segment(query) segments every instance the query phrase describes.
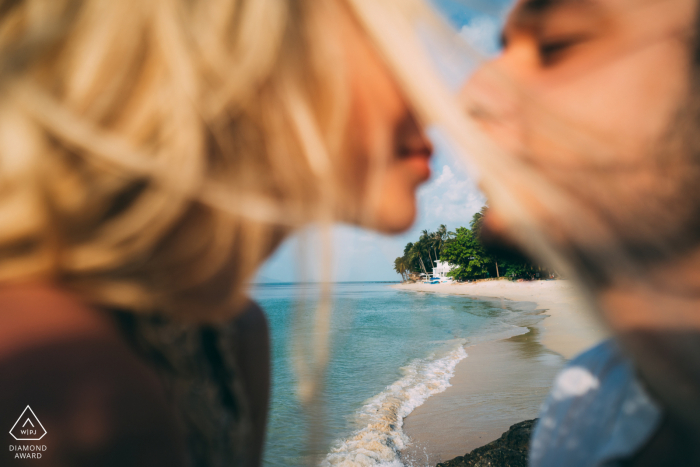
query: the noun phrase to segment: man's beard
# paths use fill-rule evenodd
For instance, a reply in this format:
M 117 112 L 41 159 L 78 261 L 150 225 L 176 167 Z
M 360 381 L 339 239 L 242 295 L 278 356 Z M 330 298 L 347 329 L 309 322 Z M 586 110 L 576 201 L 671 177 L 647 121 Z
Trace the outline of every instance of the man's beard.
M 601 211 L 613 234 L 618 240 L 619 256 L 633 269 L 627 272 L 639 275 L 676 262 L 697 249 L 700 244 L 700 104 L 700 91 L 688 104 L 684 104 L 668 126 L 668 130 L 658 143 L 650 148 L 648 156 L 642 158 L 638 166 L 622 171 L 618 180 L 613 179 L 619 174 L 611 173 L 610 191 Z M 613 281 L 616 274 L 625 272 L 604 265 L 598 267 L 600 273 L 609 281 Z M 586 252 L 582 251 L 581 264 L 596 267 L 593 262 L 584 260 Z
M 673 271 L 673 266 L 700 250 L 700 85 L 698 85 L 670 122 L 664 135 L 638 160 L 626 166 L 609 164 L 604 172 L 583 164 L 577 172 L 545 172 L 545 178 L 564 195 L 573 200 L 570 210 L 552 215 L 552 223 L 539 222 L 539 230 L 568 263 L 594 302 L 607 291 L 616 288 L 622 290 L 631 283 L 661 296 L 693 301 L 700 298 L 700 285 L 671 274 L 661 280 L 658 270 Z M 686 459 L 700 459 L 696 443 L 700 433 L 700 331 L 688 325 L 684 328 L 674 327 L 674 310 L 658 306 L 659 325 L 625 329 L 613 329 L 653 395 L 665 407 L 665 418 L 677 425 L 679 440 L 673 440 L 684 450 L 679 457 Z M 495 229 L 487 220 L 481 228 L 481 241 L 489 248 L 508 252 L 528 250 L 521 239 L 518 245 L 513 239 L 518 236 Z M 605 226 L 608 236 L 598 236 L 593 232 L 577 232 L 577 237 L 550 235 L 547 230 L 560 225 L 586 225 L 587 216 L 595 216 Z M 624 311 L 605 309 L 605 314 L 610 315 Z M 633 314 L 636 310 L 623 310 Z M 589 239 L 580 242 L 573 239 Z
M 585 154 L 579 154 L 580 166 L 559 169 L 546 166 L 534 167 L 568 203 L 561 212 L 552 212 L 549 219 L 538 220 L 539 231 L 569 265 L 579 278 L 594 288 L 604 288 L 627 276 L 638 277 L 685 256 L 700 246 L 700 86 L 696 98 L 691 99 L 678 110 L 661 138 L 650 144 L 648 150 L 632 162 L 626 157 L 619 157 L 620 163 L 611 158 L 603 168 L 585 161 L 594 159 Z M 514 232 L 502 232 L 492 229 L 489 222 L 485 222 L 481 234 L 482 240 L 488 248 L 514 254 L 529 252 L 526 238 L 516 242 Z M 541 158 L 532 156 L 523 159 L 536 161 Z M 536 258 L 546 263 L 547 258 Z

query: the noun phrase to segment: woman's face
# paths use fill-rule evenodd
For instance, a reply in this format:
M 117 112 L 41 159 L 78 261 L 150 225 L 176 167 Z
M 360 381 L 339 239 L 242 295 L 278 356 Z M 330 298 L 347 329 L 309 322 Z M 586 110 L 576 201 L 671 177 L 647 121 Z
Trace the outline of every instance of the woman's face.
M 416 216 L 416 188 L 430 177 L 429 159 L 432 153 L 432 145 L 427 138 L 387 67 L 367 37 L 350 15 L 339 12 L 335 32 L 340 35 L 350 92 L 350 117 L 348 121 L 344 159 L 342 163 L 346 180 L 357 192 L 359 196 L 368 198 L 369 213 L 364 212 L 362 219 L 349 219 L 384 233 L 398 233 L 410 227 Z

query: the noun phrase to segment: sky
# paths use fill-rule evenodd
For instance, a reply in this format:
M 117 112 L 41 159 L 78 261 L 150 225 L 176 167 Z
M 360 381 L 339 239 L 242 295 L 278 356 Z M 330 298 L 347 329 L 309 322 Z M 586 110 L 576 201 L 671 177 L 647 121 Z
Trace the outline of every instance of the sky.
M 418 190 L 418 215 L 412 229 L 400 235 L 388 236 L 350 226 L 337 226 L 332 229 L 331 238 L 330 272 L 322 272 L 319 259 L 322 255 L 320 236 L 318 232 L 307 230 L 288 239 L 260 269 L 254 282 L 292 282 L 325 280 L 336 281 L 398 281 L 401 277 L 392 269 L 395 258 L 402 255 L 405 244 L 416 240 L 424 229 L 433 231 L 441 224 L 446 224 L 449 230 L 453 231 L 460 226 L 467 226 L 473 215 L 484 205 L 485 199 L 446 141 L 441 138 L 438 130 L 432 128 L 430 135 L 436 148 L 431 162 L 432 178 Z M 433 4 L 458 31 L 461 37 L 486 56 L 495 54 L 498 50 L 498 38 L 503 19 L 511 0 L 432 0 Z

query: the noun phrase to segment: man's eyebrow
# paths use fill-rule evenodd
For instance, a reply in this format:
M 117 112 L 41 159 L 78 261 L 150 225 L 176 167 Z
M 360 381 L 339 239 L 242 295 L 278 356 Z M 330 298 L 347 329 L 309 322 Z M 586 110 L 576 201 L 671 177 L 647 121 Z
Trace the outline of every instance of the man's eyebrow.
M 516 6 L 511 15 L 515 19 L 540 15 L 545 15 L 555 8 L 575 4 L 593 3 L 589 0 L 525 0 Z
M 517 5 L 510 15 L 505 28 L 502 32 L 500 38 L 501 47 L 507 46 L 507 36 L 505 32 L 508 26 L 523 27 L 527 25 L 532 26 L 542 21 L 546 15 L 556 8 L 572 4 L 595 3 L 588 0 L 525 0 Z

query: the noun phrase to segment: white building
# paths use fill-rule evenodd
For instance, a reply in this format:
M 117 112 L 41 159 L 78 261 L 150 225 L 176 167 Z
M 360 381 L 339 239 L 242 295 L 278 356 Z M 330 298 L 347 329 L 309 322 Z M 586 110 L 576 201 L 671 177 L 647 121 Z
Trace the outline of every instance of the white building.
M 435 261 L 436 265 L 433 269 L 432 276 L 435 278 L 440 278 L 442 279 L 447 278 L 447 273 L 454 269 L 454 265 L 452 265 L 447 262 L 439 261 Z

